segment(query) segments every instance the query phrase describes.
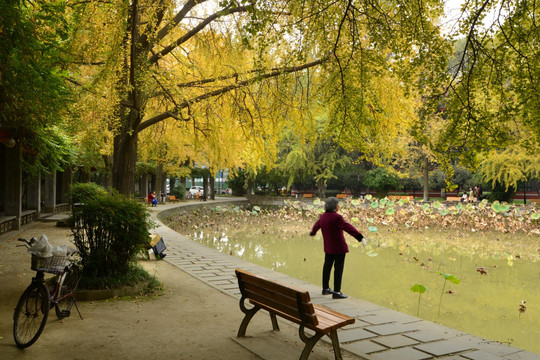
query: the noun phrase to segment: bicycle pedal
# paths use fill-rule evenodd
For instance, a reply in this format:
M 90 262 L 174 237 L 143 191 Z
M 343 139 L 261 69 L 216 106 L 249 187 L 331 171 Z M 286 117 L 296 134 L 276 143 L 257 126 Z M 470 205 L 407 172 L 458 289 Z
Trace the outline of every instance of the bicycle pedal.
M 69 311 L 71 310 L 62 310 L 61 313 L 63 317 L 69 317 L 71 312 Z

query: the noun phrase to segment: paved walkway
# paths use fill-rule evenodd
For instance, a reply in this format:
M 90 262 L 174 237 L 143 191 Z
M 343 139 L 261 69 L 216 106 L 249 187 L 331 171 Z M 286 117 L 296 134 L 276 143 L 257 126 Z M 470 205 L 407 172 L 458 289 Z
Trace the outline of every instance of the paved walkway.
M 308 290 L 314 303 L 321 304 L 355 318 L 356 323 L 338 331 L 338 335 L 343 349 L 363 359 L 394 360 L 446 359 L 451 360 L 495 360 L 540 359 L 540 355 L 524 351 L 513 347 L 488 340 L 402 313 L 360 299 L 350 298 L 343 300 L 334 300 L 320 294 L 320 287 L 217 251 L 195 242 L 167 227 L 157 219 L 157 214 L 163 211 L 195 204 L 193 202 L 177 204 L 166 204 L 151 208 L 152 215 L 159 225 L 153 232 L 163 237 L 167 246 L 166 256 L 164 260 L 224 293 L 240 300 L 240 295 L 234 269 L 241 268 L 268 278 Z M 205 204 L 209 205 L 229 201 L 246 201 L 240 198 L 219 199 Z

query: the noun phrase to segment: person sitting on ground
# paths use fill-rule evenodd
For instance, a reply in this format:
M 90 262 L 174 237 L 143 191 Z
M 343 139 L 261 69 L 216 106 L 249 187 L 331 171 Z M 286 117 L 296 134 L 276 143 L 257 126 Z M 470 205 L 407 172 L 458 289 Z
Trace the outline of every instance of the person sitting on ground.
M 468 199 L 467 193 L 464 191 L 462 196 L 460 200 L 460 202 L 467 202 L 467 197 Z

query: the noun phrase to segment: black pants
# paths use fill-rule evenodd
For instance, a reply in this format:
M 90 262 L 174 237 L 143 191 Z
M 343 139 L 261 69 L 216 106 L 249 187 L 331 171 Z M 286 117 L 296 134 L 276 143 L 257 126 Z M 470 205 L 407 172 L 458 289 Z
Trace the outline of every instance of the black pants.
M 334 291 L 337 292 L 341 291 L 342 276 L 344 267 L 345 255 L 347 254 L 325 254 L 325 260 L 323 268 L 323 289 L 326 289 L 330 287 L 329 284 L 330 274 L 333 266 L 334 268 Z

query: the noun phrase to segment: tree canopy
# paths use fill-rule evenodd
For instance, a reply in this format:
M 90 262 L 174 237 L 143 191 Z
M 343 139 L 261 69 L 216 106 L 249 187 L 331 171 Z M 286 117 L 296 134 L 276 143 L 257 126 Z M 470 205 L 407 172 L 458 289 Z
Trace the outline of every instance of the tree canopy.
M 399 167 L 410 160 L 409 148 L 422 148 L 422 158 L 438 162 L 449 174 L 455 160 L 476 169 L 484 155 L 517 143 L 516 152 L 537 153 L 540 137 L 538 28 L 535 19 L 540 12 L 535 0 L 502 0 L 464 1 L 458 22 L 449 32 L 445 26 L 444 3 L 438 0 L 411 1 L 401 0 L 261 0 L 199 0 L 65 1 L 47 0 L 39 4 L 22 2 L 20 6 L 4 5 L 2 45 L 14 50 L 1 56 L 2 71 L 2 127 L 16 115 L 28 123 L 24 128 L 50 129 L 62 119 L 69 120 L 69 129 L 82 153 L 78 164 L 88 167 L 100 162 L 112 172 L 112 186 L 126 194 L 132 194 L 137 160 L 159 163 L 171 174 L 185 175 L 186 165 L 195 162 L 214 170 L 221 168 L 273 168 L 278 163 L 282 135 L 292 131 L 297 142 L 288 155 L 297 166 L 315 152 L 324 152 L 327 158 L 309 172 L 322 182 L 333 177 L 332 163 L 339 163 L 342 155 L 333 146 L 379 166 Z M 10 94 L 20 94 L 26 106 L 8 105 Z M 14 79 L 28 64 L 32 70 L 19 85 Z M 33 102 L 29 89 L 40 88 L 43 97 Z M 67 89 L 75 99 L 66 110 Z M 43 56 L 24 56 L 38 50 Z

